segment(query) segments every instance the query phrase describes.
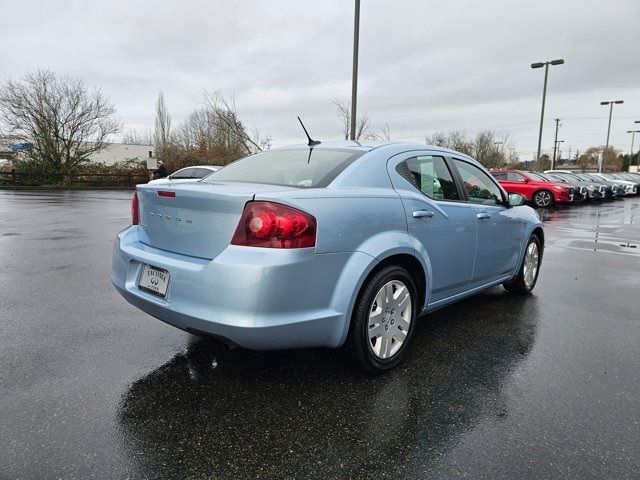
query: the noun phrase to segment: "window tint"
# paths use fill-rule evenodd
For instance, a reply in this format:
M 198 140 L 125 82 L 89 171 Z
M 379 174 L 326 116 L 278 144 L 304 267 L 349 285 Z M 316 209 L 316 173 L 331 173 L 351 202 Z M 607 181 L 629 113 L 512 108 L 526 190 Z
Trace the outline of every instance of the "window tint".
M 207 176 L 212 173 L 213 173 L 211 170 L 203 168 L 197 168 L 195 173 L 194 178 L 203 178 Z
M 409 159 L 399 164 L 396 168 L 398 172 L 424 194 L 433 199 L 459 200 L 458 193 L 451 174 L 443 158 L 438 156 L 417 156 Z
M 454 158 L 454 162 L 462 178 L 464 186 L 470 202 L 481 204 L 498 204 L 502 202 L 502 191 L 491 178 L 491 177 L 479 168 L 466 162 Z
M 171 177 L 173 179 L 185 179 L 192 178 L 193 175 L 195 170 L 194 168 L 187 168 L 176 171 Z
M 204 181 L 212 183 L 217 182 L 241 182 L 269 184 L 302 188 L 325 187 L 332 181 L 350 164 L 365 153 L 359 150 L 315 148 L 302 148 L 298 149 L 287 149 L 266 151 L 246 157 L 228 165 L 207 177 Z
M 498 180 L 507 180 L 507 174 L 504 172 L 491 172 L 492 176 Z

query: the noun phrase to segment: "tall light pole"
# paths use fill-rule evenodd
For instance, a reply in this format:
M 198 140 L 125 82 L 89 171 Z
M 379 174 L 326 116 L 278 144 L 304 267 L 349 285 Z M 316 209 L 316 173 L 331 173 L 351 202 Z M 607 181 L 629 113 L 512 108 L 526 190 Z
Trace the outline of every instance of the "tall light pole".
M 640 130 L 630 130 L 626 132 L 632 134 L 631 146 L 630 151 L 629 162 L 629 166 L 631 166 L 632 157 L 634 152 L 633 153 L 634 141 L 635 133 L 640 133 Z M 640 153 L 638 159 L 640 162 Z
M 553 170 L 555 165 L 556 159 L 556 151 L 557 153 L 558 161 L 560 158 L 560 152 L 559 145 L 560 143 L 564 143 L 564 140 L 557 140 L 557 138 L 554 142 L 554 148 L 553 157 L 552 168 Z
M 608 124 L 607 136 L 605 149 L 603 153 L 601 161 L 599 163 L 599 170 L 598 168 L 599 173 L 602 173 L 604 169 L 606 158 L 606 154 L 608 150 L 610 136 L 610 132 L 613 104 L 620 104 L 624 103 L 623 100 L 616 100 L 614 101 L 603 101 L 599 103 L 602 105 L 610 105 L 610 108 Z
M 630 130 L 626 132 L 628 133 L 632 133 L 632 137 L 629 162 L 629 167 L 631 167 L 632 163 L 633 150 L 635 133 L 640 133 L 640 130 Z M 637 169 L 638 172 L 640 172 L 640 148 L 639 150 L 637 160 L 638 164 Z M 639 121 L 635 121 L 634 123 L 640 123 L 640 119 Z
M 545 67 L 545 71 L 542 102 L 541 117 L 540 122 L 538 143 L 537 152 L 537 158 L 538 166 L 542 171 L 543 167 L 540 160 L 541 152 L 541 148 L 543 125 L 544 115 L 546 96 L 547 82 L 548 78 L 548 69 L 549 65 L 557 65 L 564 64 L 564 59 L 559 59 L 550 61 L 543 62 L 539 62 L 531 64 L 531 68 L 535 69 L 538 68 Z
M 356 113 L 357 97 L 358 63 L 359 41 L 360 0 L 355 0 L 354 34 L 353 51 L 352 88 L 351 104 L 350 127 L 350 140 L 356 140 Z
M 556 155 L 556 149 L 558 141 L 557 139 L 558 135 L 558 131 L 560 123 L 561 118 L 557 118 L 553 120 L 556 122 L 554 140 L 554 145 L 553 156 L 551 164 L 551 169 L 552 171 L 555 167 Z

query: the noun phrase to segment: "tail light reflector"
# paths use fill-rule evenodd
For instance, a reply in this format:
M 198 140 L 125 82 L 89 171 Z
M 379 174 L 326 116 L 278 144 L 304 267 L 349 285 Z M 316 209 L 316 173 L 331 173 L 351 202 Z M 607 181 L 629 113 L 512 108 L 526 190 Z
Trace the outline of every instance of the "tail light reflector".
M 176 194 L 175 192 L 171 191 L 159 191 L 158 190 L 157 195 L 161 197 L 166 197 L 175 198 Z
M 314 217 L 297 209 L 284 205 L 272 202 L 260 201 L 251 201 L 246 204 L 238 226 L 231 241 L 232 245 L 274 248 L 306 248 L 315 246 L 317 225 Z
M 139 203 L 137 193 L 134 193 L 134 194 L 131 201 L 131 219 L 132 225 L 138 225 L 139 223 Z

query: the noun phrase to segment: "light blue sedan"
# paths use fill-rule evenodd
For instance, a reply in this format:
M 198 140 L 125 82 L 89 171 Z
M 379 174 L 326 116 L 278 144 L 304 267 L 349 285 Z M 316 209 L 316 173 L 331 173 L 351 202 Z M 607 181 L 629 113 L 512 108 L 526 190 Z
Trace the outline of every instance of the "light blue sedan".
M 156 318 L 188 332 L 215 336 L 227 343 L 253 349 L 345 346 L 359 366 L 370 372 L 384 372 L 396 366 L 406 354 L 419 316 L 501 283 L 512 293 L 529 294 L 536 284 L 544 246 L 544 234 L 539 217 L 518 195 L 508 195 L 480 164 L 462 153 L 420 144 L 341 142 L 311 146 L 295 146 L 267 151 L 238 160 L 194 185 L 139 185 L 132 200 L 132 225 L 119 233 L 115 241 L 111 281 L 127 301 Z

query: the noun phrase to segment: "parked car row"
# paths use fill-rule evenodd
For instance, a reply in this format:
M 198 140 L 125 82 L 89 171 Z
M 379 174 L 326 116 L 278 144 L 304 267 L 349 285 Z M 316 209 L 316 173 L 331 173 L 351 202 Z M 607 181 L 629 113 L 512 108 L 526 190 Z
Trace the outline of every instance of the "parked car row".
M 578 173 L 562 170 L 548 170 L 543 173 L 517 170 L 500 170 L 492 169 L 492 174 L 508 193 L 516 193 L 524 196 L 528 202 L 539 208 L 547 208 L 557 204 L 568 204 L 587 201 L 607 199 L 640 194 L 640 173 L 623 172 L 613 173 Z

